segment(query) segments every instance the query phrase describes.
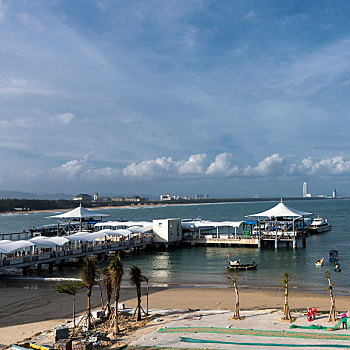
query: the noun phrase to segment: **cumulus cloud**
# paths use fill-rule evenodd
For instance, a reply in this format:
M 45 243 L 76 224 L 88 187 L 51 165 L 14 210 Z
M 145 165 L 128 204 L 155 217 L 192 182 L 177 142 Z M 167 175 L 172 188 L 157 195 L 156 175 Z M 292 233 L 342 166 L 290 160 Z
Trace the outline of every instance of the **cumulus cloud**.
M 82 159 L 77 159 L 68 161 L 60 166 L 51 169 L 52 173 L 60 177 L 71 180 L 78 178 L 84 180 L 95 180 L 112 179 L 119 175 L 120 171 L 116 169 L 109 167 L 100 168 L 96 167 L 90 159 L 92 152 L 84 155 Z
M 231 166 L 230 159 L 232 155 L 233 154 L 227 153 L 222 153 L 218 155 L 217 155 L 214 161 L 211 163 L 206 171 L 206 174 L 216 176 L 214 175 L 227 176 L 237 173 L 238 173 L 238 168 L 237 166 L 233 167 Z
M 75 115 L 69 112 L 67 113 L 57 114 L 55 118 L 57 121 L 65 125 L 69 124 L 75 117 Z
M 139 163 L 133 163 L 126 167 L 122 171 L 125 176 L 155 176 L 164 174 L 169 173 L 173 173 L 176 168 L 176 162 L 170 157 L 162 157 L 153 160 L 149 160 L 143 161 Z
M 331 158 L 324 158 L 319 160 L 315 160 L 310 157 L 304 158 L 301 162 L 299 169 L 300 173 L 305 173 L 309 175 L 317 175 L 328 176 L 332 175 L 335 176 L 350 175 L 350 160 L 345 160 L 343 156 L 336 156 Z
M 258 163 L 258 165 L 254 167 L 249 165 L 243 169 L 243 175 L 248 176 L 269 176 L 278 174 L 281 175 L 285 174 L 286 170 L 286 159 L 278 154 L 274 154 L 267 157 Z
M 188 160 L 183 162 L 184 163 L 179 162 L 180 166 L 179 165 L 178 172 L 181 174 L 191 173 L 194 174 L 201 174 L 204 172 L 204 168 L 205 164 L 204 163 L 207 157 L 207 154 L 203 153 L 199 154 L 191 155 Z

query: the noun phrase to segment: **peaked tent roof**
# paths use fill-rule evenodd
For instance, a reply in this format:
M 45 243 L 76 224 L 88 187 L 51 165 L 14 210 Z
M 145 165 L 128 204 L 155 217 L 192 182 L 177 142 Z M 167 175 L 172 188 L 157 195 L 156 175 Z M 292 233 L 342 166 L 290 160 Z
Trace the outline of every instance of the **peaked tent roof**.
M 85 208 L 81 206 L 78 207 L 65 213 L 52 216 L 49 216 L 49 218 L 83 218 L 100 217 L 104 217 L 109 216 L 111 215 L 95 212 L 97 211 L 90 210 Z
M 291 208 L 285 205 L 281 199 L 281 202 L 274 207 L 261 213 L 253 214 L 248 215 L 248 217 L 299 217 L 312 215 L 312 213 L 304 212 Z

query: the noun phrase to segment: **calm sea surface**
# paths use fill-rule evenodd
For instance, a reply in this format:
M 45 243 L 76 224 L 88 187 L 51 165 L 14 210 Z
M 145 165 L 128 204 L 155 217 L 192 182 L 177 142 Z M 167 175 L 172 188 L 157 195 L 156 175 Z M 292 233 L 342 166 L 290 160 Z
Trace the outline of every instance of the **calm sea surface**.
M 225 275 L 225 269 L 227 262 L 227 253 L 232 258 L 241 259 L 242 263 L 250 262 L 254 259 L 259 265 L 257 271 L 246 271 L 238 273 L 239 282 L 241 286 L 256 287 L 281 287 L 282 272 L 289 272 L 291 287 L 298 288 L 323 291 L 327 283 L 323 276 L 325 270 L 333 270 L 334 263 L 328 262 L 328 250 L 333 249 L 338 249 L 343 272 L 331 274 L 336 288 L 346 293 L 350 292 L 350 224 L 349 220 L 350 208 L 350 200 L 285 201 L 288 206 L 299 210 L 316 213 L 329 220 L 333 227 L 331 231 L 308 237 L 306 248 L 302 248 L 300 241 L 297 251 L 290 248 L 282 247 L 277 250 L 265 247 L 261 249 L 255 248 L 199 247 L 172 249 L 166 251 L 132 254 L 124 257 L 126 269 L 132 264 L 138 264 L 153 285 L 162 285 L 187 287 L 194 286 L 224 286 L 228 284 Z M 111 220 L 147 220 L 176 217 L 183 218 L 199 218 L 221 221 L 228 220 L 237 221 L 244 220 L 246 215 L 256 213 L 270 208 L 278 203 L 272 202 L 259 202 L 257 203 L 238 203 L 174 206 L 154 207 L 142 207 L 99 210 L 111 215 Z M 44 224 L 56 223 L 55 219 L 45 218 L 55 212 L 25 213 L 0 215 L 0 232 L 16 232 Z M 79 271 L 77 267 L 67 267 L 62 271 L 54 271 L 51 275 L 44 271 L 42 277 L 78 277 Z M 321 269 L 314 266 L 314 262 L 325 256 L 324 265 Z

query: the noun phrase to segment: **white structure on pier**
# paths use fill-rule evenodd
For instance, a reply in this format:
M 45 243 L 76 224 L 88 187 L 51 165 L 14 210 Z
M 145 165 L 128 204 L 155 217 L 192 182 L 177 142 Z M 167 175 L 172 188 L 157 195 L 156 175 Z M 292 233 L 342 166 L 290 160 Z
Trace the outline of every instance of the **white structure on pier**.
M 182 237 L 182 233 L 181 220 L 180 218 L 173 218 L 170 219 L 153 220 L 154 242 L 163 243 L 172 243 L 176 242 L 181 241 Z

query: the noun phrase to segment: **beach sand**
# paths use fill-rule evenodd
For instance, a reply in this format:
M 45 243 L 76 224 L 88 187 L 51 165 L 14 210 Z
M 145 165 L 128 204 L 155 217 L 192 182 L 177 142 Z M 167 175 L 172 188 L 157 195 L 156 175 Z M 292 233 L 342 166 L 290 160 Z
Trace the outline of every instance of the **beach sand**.
M 13 287 L 0 288 L 0 347 L 20 341 L 36 333 L 44 331 L 70 318 L 72 314 L 72 297 L 56 293 L 51 288 L 43 287 L 39 285 L 33 285 L 33 289 L 28 289 Z M 186 309 L 231 310 L 234 305 L 234 294 L 232 288 L 150 288 L 149 307 L 153 309 Z M 240 306 L 242 310 L 281 309 L 283 305 L 283 288 L 279 290 L 259 289 L 240 289 Z M 306 311 L 306 307 L 315 307 L 320 311 L 328 312 L 330 307 L 330 300 L 328 294 L 316 294 L 299 290 L 297 291 L 291 290 L 290 295 L 290 310 Z M 120 302 L 124 302 L 127 307 L 134 307 L 136 303 L 136 293 L 134 288 L 122 288 Z M 335 290 L 337 310 L 347 312 L 350 308 L 350 296 L 338 296 Z M 86 303 L 85 291 L 81 290 L 77 296 L 76 309 L 79 315 L 85 311 Z M 97 287 L 93 290 L 93 307 L 98 307 L 100 303 L 100 293 Z M 144 296 L 143 305 L 146 309 L 146 300 Z

